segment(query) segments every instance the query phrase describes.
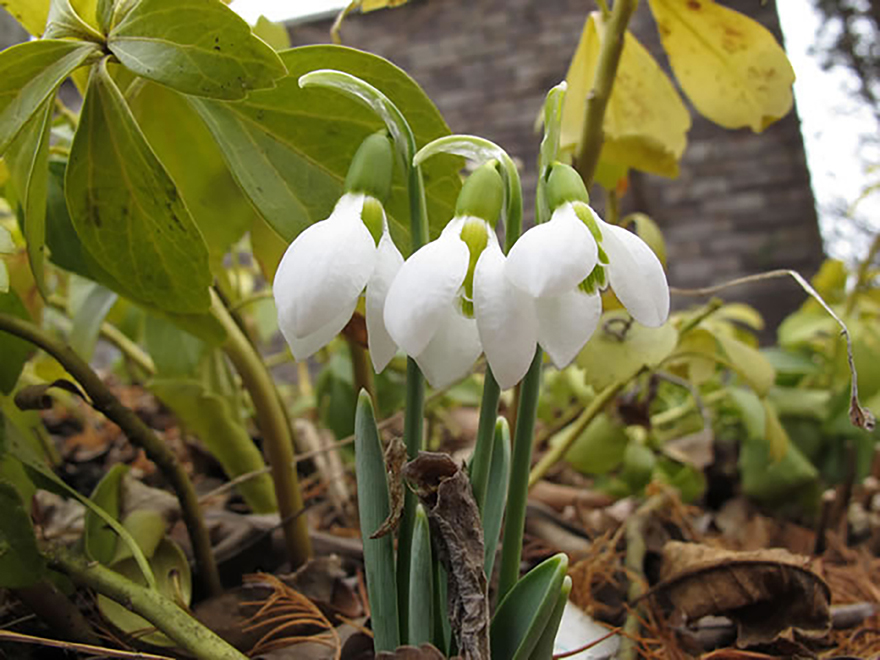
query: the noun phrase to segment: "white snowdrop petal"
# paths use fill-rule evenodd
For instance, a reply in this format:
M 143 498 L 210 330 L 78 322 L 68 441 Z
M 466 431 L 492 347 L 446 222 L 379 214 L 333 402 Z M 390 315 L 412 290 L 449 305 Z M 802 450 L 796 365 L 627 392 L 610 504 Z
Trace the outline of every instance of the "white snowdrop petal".
M 357 297 L 334 318 L 311 334 L 299 337 L 288 333 L 282 327 L 282 333 L 287 341 L 296 360 L 304 361 L 330 342 L 349 322 L 357 304 Z
M 533 299 L 512 284 L 505 275 L 505 258 L 496 241 L 491 241 L 477 262 L 474 277 L 474 309 L 481 342 L 493 374 L 501 389 L 508 389 L 520 381 L 528 370 L 536 350 L 538 325 Z
M 636 321 L 646 326 L 657 327 L 663 324 L 668 317 L 670 300 L 667 280 L 661 263 L 650 247 L 635 234 L 624 228 L 601 222 L 600 226 L 603 236 L 603 247 L 610 261 L 608 268 L 609 283 L 619 299 Z
M 601 298 L 598 293 L 589 295 L 576 288 L 560 296 L 539 298 L 534 301 L 539 321 L 538 340 L 557 368 L 561 369 L 570 364 L 595 330 L 601 315 Z
M 534 297 L 560 295 L 578 285 L 592 270 L 597 262 L 598 251 L 594 238 L 585 224 L 578 218 L 571 204 L 564 204 L 554 211 L 550 221 L 533 227 L 524 233 L 511 249 L 507 257 L 506 272 L 509 279 L 518 287 Z
M 330 217 L 310 226 L 298 236 L 285 252 L 276 274 L 273 286 L 280 319 L 287 323 L 292 334 L 301 337 L 309 335 L 328 324 L 362 292 L 374 268 L 376 257 L 375 241 L 361 219 L 364 195 L 345 194 L 339 201 Z
M 392 340 L 410 356 L 417 356 L 423 352 L 434 335 L 443 316 L 448 312 L 466 276 L 469 258 L 468 250 L 456 231 L 445 231 L 438 239 L 427 244 L 410 256 L 399 270 L 390 287 L 386 298 L 384 314 L 385 325 Z
M 464 317 L 450 304 L 438 321 L 438 326 L 433 337 L 423 352 L 415 357 L 416 361 L 430 385 L 436 389 L 441 389 L 450 385 L 467 375 L 482 350 L 475 321 Z
M 393 280 L 405 261 L 387 231 L 382 236 L 378 245 L 376 266 L 366 288 L 366 321 L 370 355 L 374 369 L 377 373 L 382 371 L 394 356 L 398 347 L 387 331 L 384 320 L 384 310 L 387 294 Z

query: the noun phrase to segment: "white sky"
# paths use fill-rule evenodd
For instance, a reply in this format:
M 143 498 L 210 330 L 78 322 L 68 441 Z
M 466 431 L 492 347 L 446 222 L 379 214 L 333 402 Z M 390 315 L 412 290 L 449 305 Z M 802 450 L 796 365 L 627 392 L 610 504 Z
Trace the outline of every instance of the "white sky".
M 862 256 L 867 249 L 860 233 L 844 218 L 848 208 L 859 196 L 862 190 L 873 181 L 880 180 L 880 170 L 872 177 L 864 171 L 868 163 L 880 163 L 880 147 L 864 144 L 864 137 L 878 134 L 878 128 L 870 110 L 856 100 L 851 92 L 858 86 L 854 75 L 840 67 L 824 72 L 811 52 L 819 20 L 809 0 L 779 0 L 777 4 L 786 40 L 786 48 L 796 73 L 795 94 L 798 112 L 801 120 L 814 193 L 827 252 L 839 258 L 850 259 Z M 348 4 L 348 0 L 233 0 L 231 7 L 253 24 L 261 14 L 275 22 L 340 9 Z M 856 214 L 862 224 L 880 231 L 880 193 L 859 204 Z

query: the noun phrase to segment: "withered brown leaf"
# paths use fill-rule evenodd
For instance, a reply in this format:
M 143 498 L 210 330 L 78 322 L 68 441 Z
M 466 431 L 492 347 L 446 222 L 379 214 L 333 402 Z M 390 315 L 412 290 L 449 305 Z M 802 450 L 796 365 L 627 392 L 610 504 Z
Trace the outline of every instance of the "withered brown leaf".
M 388 517 L 370 537 L 372 539 L 378 539 L 394 531 L 399 523 L 404 504 L 404 487 L 401 473 L 407 458 L 406 446 L 400 437 L 394 437 L 387 445 L 384 457 L 386 468 L 386 475 L 388 483 L 390 511 Z

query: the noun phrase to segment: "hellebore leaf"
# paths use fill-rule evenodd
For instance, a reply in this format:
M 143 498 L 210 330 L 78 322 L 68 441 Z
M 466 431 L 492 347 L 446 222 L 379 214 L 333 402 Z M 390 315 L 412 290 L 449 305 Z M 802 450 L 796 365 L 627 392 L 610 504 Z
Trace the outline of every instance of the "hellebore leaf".
M 37 287 L 44 299 L 47 297 L 43 267 L 46 239 L 46 210 L 49 180 L 49 143 L 53 106 L 54 94 L 51 94 L 31 117 L 10 145 L 5 156 L 23 211 L 24 219 L 24 232 L 29 263 Z
M 767 358 L 757 349 L 731 336 L 717 332 L 716 337 L 732 367 L 740 377 L 762 397 L 766 395 L 774 384 L 776 375 L 775 370 Z
M 699 113 L 721 126 L 730 129 L 748 126 L 755 132 L 760 132 L 788 113 L 793 104 L 792 87 L 794 72 L 782 48 L 767 29 L 747 16 L 709 0 L 648 0 L 675 77 Z
M 290 35 L 285 25 L 282 23 L 272 21 L 261 15 L 252 29 L 255 35 L 259 37 L 277 51 L 288 50 L 291 46 Z
M 102 41 L 102 35 L 79 15 L 72 5 L 70 0 L 51 0 L 45 31 L 43 35 L 43 39 L 60 39 L 69 38 L 81 40 Z M 94 18 L 94 7 L 92 7 L 92 18 Z
M 251 33 L 250 27 L 230 9 L 217 0 L 141 0 L 122 17 L 109 34 L 107 42 L 110 51 L 119 58 L 123 65 L 138 75 L 160 83 L 186 94 L 226 100 L 243 99 L 250 90 L 272 88 L 276 79 L 285 75 L 285 67 L 273 49 Z
M 686 146 L 686 135 L 691 125 L 690 115 L 672 83 L 653 58 L 631 33 L 627 32 L 615 82 L 604 118 L 605 141 L 600 158 L 606 165 L 612 164 L 670 177 L 678 176 L 678 162 Z M 584 117 L 584 106 L 593 83 L 605 26 L 601 14 L 594 12 L 588 18 L 578 46 L 566 76 L 568 87 L 564 102 L 561 137 L 561 149 L 578 151 Z
M 367 136 L 383 127 L 382 122 L 365 111 L 359 103 L 338 93 L 323 89 L 300 89 L 298 77 L 314 70 L 332 68 L 350 73 L 381 89 L 409 120 L 419 147 L 438 137 L 449 134 L 449 130 L 435 106 L 416 83 L 400 69 L 380 57 L 345 47 L 321 45 L 296 48 L 280 54 L 290 74 L 277 82 L 275 90 L 252 92 L 245 101 L 230 105 L 205 99 L 189 99 L 210 129 L 238 183 L 267 222 L 285 241 L 291 241 L 309 225 L 328 217 L 342 193 L 345 176 L 356 149 Z M 460 186 L 460 158 L 439 155 L 424 165 L 423 170 L 432 237 L 437 235 L 452 215 Z M 396 168 L 391 194 L 385 206 L 391 232 L 397 246 L 405 250 L 409 245 L 409 206 L 407 188 L 403 173 Z
M 95 282 L 87 282 L 85 294 L 73 315 L 73 325 L 70 335 L 69 342 L 72 348 L 85 360 L 91 360 L 95 350 L 102 323 L 119 297 L 116 293 Z
M 0 353 L 3 357 L 0 361 L 0 393 L 9 394 L 14 388 L 24 366 L 33 350 L 33 346 L 23 339 L 6 332 L 0 332 Z M 0 311 L 25 320 L 30 320 L 30 316 L 20 298 L 13 288 L 4 293 L 0 293 Z
M 0 7 L 4 8 L 14 18 L 34 37 L 40 37 L 44 31 L 49 10 L 50 0 L 0 0 Z
M 39 550 L 28 510 L 15 487 L 5 480 L 0 480 L 0 506 L 3 512 L 3 524 L 0 528 L 0 585 L 4 588 L 18 588 L 30 586 L 40 581 L 46 573 L 45 561 Z
M 90 57 L 100 53 L 98 44 L 48 39 L 28 42 L 13 46 L 0 53 L 0 156 L 4 153 L 28 121 L 66 78 Z
M 220 148 L 197 114 L 182 95 L 160 85 L 146 82 L 128 100 L 131 110 L 147 141 L 177 186 L 178 190 L 207 244 L 212 270 L 215 274 L 221 271 L 223 257 L 232 245 L 240 239 L 258 217 L 226 166 Z
M 360 7 L 363 12 L 368 12 L 385 8 L 392 8 L 401 6 L 407 3 L 410 0 L 361 0 Z
M 598 391 L 620 379 L 633 376 L 644 366 L 653 366 L 668 356 L 675 348 L 677 340 L 677 332 L 673 326 L 668 323 L 658 328 L 649 328 L 634 322 L 627 326 L 628 314 L 620 309 L 603 314 L 598 328 L 577 357 L 577 364 L 586 371 L 586 381 Z
M 66 172 L 65 190 L 72 223 L 83 244 L 104 270 L 123 285 L 135 300 L 170 312 L 187 313 L 206 311 L 211 304 L 208 289 L 212 281 L 206 245 L 174 183 L 149 146 L 117 86 L 108 73 L 105 61 L 93 69 L 77 132 L 74 139 Z
M 118 538 L 115 532 L 99 517 L 92 510 L 87 510 L 85 514 L 83 538 L 84 549 L 88 557 L 102 564 L 107 565 L 113 560 L 118 544 Z M 90 499 L 107 513 L 115 519 L 119 518 L 121 507 L 121 485 L 122 479 L 128 470 L 128 465 L 118 464 L 112 467 L 99 482 L 91 494 Z

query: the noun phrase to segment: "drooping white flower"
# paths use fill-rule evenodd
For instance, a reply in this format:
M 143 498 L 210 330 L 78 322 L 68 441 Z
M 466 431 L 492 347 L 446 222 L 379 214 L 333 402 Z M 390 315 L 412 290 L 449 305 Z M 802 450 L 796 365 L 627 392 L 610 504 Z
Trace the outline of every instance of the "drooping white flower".
M 384 311 L 384 322 L 391 339 L 416 361 L 430 384 L 436 388 L 445 387 L 466 374 L 482 350 L 475 321 L 465 314 L 461 297 L 470 262 L 470 250 L 461 237 L 462 231 L 468 222 L 487 224 L 479 218 L 455 217 L 447 225 L 437 239 L 426 244 L 410 256 L 397 273 L 388 291 Z
M 366 318 L 371 359 L 376 372 L 383 370 L 396 352 L 396 346 L 385 329 L 382 313 L 386 292 L 404 260 L 389 235 L 387 221 L 380 203 L 363 193 L 346 193 L 340 199 L 329 217 L 310 226 L 297 237 L 286 251 L 276 272 L 273 288 L 281 331 L 297 360 L 304 360 L 324 346 L 342 330 L 351 318 L 361 294 L 366 290 Z M 381 234 L 378 244 L 365 224 L 363 215 L 367 207 L 374 213 L 381 212 Z

